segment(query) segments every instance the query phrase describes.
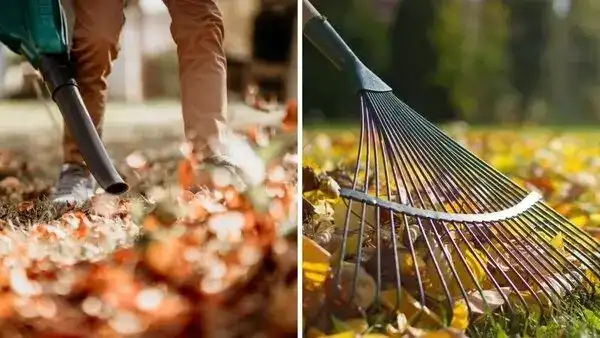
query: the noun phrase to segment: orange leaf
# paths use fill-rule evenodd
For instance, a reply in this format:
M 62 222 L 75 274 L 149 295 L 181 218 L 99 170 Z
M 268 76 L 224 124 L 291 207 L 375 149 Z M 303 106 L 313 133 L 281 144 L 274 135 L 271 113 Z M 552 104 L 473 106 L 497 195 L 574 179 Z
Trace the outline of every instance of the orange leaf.
M 297 106 L 297 101 L 295 100 L 289 100 L 287 104 L 286 111 L 286 115 L 283 121 L 283 128 L 285 131 L 292 132 L 296 130 L 297 128 L 298 121 Z
M 17 206 L 19 212 L 28 212 L 34 209 L 34 203 L 30 201 L 25 201 L 20 203 L 19 202 L 18 208 Z
M 194 183 L 194 172 L 192 164 L 190 160 L 186 159 L 179 162 L 178 168 L 178 182 L 180 186 L 185 189 L 191 187 Z
M 6 292 L 1 295 L 0 296 L 0 319 L 7 319 L 13 316 L 14 312 L 14 298 L 13 294 L 9 292 Z
M 247 135 L 248 137 L 251 142 L 256 143 L 258 138 L 258 134 L 257 127 L 253 126 L 254 127 L 250 127 L 247 131 Z
M 145 230 L 151 232 L 156 230 L 161 227 L 161 223 L 157 218 L 156 216 L 152 215 L 148 215 L 146 218 L 145 216 L 142 226 Z
M 242 207 L 244 203 L 243 198 L 239 192 L 234 188 L 230 186 L 225 188 L 223 193 L 226 205 L 227 205 L 229 209 L 238 209 Z
M 120 249 L 114 252 L 113 254 L 113 258 L 116 262 L 121 264 L 132 263 L 136 261 L 138 257 L 137 258 L 137 253 L 134 249 L 130 248 L 125 248 L 127 249 Z
M 166 241 L 155 241 L 150 243 L 145 253 L 145 260 L 149 268 L 150 268 L 155 272 L 165 276 L 170 273 L 174 269 L 181 269 L 180 265 L 178 266 L 181 256 L 183 255 L 184 247 L 178 240 L 170 240 Z
M 557 212 L 564 216 L 568 216 L 572 210 L 573 208 L 572 204 L 564 203 L 558 205 L 554 208 Z

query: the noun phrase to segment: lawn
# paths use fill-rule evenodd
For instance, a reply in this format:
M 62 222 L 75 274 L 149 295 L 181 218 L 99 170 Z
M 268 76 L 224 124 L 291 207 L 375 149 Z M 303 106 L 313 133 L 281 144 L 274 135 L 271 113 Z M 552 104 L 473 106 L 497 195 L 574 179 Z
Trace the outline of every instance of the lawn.
M 577 292 L 564 297 L 566 307 L 555 311 L 547 311 L 531 306 L 529 316 L 520 313 L 514 318 L 504 317 L 497 312 L 469 316 L 464 307 L 455 304 L 454 315 L 440 327 L 447 326 L 451 328 L 439 331 L 436 325 L 423 325 L 418 320 L 414 326 L 407 323 L 407 319 L 423 304 L 416 300 L 409 301 L 412 305 L 399 312 L 373 312 L 373 308 L 366 307 L 365 312 L 344 309 L 343 315 L 330 313 L 325 319 L 318 311 L 322 306 L 325 295 L 332 296 L 322 287 L 328 285 L 327 269 L 340 254 L 340 235 L 347 209 L 335 193 L 337 186 L 346 184 L 341 178 L 352 171 L 358 150 L 359 125 L 327 126 L 307 126 L 304 134 L 303 155 L 303 189 L 304 277 L 304 318 L 318 318 L 305 323 L 305 332 L 312 337 L 352 337 L 358 334 L 367 337 L 455 337 L 467 335 L 474 337 L 532 336 L 545 337 L 567 337 L 596 336 L 600 334 L 600 301 L 594 297 L 585 299 Z M 443 127 L 453 138 L 527 190 L 540 192 L 546 203 L 570 220 L 572 224 L 600 239 L 600 143 L 600 132 L 591 128 L 507 128 L 470 128 L 460 125 Z M 359 300 L 367 298 L 369 291 L 360 287 L 357 299 L 350 307 L 360 308 Z M 432 314 L 426 318 L 444 318 L 444 313 L 439 313 L 429 300 L 427 304 Z M 547 239 L 549 244 L 562 250 L 562 236 Z M 358 275 L 367 286 L 373 278 L 364 270 Z M 472 272 L 482 271 L 477 264 L 468 264 Z M 362 242 L 365 253 L 370 249 Z M 423 261 L 423 266 L 429 267 L 429 261 Z M 350 236 L 351 244 L 358 239 Z M 386 295 L 381 298 L 385 306 Z M 497 309 L 504 310 L 500 302 Z M 410 259 L 405 264 L 414 265 Z
M 119 198 L 101 195 L 84 205 L 56 207 L 46 199 L 60 167 L 60 143 L 46 135 L 31 134 L 0 139 L 0 268 L 0 337 L 236 337 L 295 336 L 297 329 L 297 314 L 295 302 L 289 302 L 297 296 L 296 203 L 297 163 L 295 133 L 282 132 L 266 133 L 254 128 L 250 134 L 241 134 L 240 146 L 245 156 L 256 161 L 251 171 L 255 180 L 244 190 L 231 186 L 226 175 L 216 169 L 193 170 L 186 158 L 186 148 L 178 134 L 155 127 L 151 130 L 134 130 L 129 138 L 108 142 L 107 147 L 119 170 L 131 186 L 131 192 Z M 206 187 L 194 193 L 180 188 L 191 181 Z

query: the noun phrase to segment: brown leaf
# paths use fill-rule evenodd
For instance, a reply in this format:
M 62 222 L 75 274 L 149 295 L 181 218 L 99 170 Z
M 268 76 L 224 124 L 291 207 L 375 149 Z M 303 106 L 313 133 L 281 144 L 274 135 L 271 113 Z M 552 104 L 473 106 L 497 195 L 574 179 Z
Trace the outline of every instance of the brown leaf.
M 34 209 L 35 204 L 31 201 L 26 201 L 19 203 L 19 205 L 17 207 L 18 211 L 21 212 L 28 212 Z
M 303 167 L 302 170 L 302 189 L 303 193 L 306 192 L 313 191 L 319 188 L 319 182 L 317 178 L 317 175 L 311 167 Z

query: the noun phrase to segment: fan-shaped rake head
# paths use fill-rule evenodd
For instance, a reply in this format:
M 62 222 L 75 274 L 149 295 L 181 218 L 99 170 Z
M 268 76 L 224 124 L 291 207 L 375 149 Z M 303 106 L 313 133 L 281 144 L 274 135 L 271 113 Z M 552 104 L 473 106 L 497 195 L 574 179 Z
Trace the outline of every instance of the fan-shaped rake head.
M 532 308 L 548 310 L 562 306 L 568 293 L 593 297 L 600 269 L 597 252 L 600 246 L 594 239 L 540 201 L 541 196 L 524 190 L 461 146 L 390 93 L 365 91 L 360 95 L 362 118 L 359 149 L 352 186 L 340 189 L 348 209 L 344 224 L 338 224 L 342 237 L 341 253 L 334 264 L 328 295 L 335 307 L 366 313 L 386 307 L 394 311 L 406 306 L 408 297 L 413 300 L 413 321 L 418 322 L 420 314 L 428 312 L 426 306 L 452 319 L 454 309 L 461 306 L 474 316 L 486 312 L 501 311 L 515 316 L 521 309 L 526 315 Z

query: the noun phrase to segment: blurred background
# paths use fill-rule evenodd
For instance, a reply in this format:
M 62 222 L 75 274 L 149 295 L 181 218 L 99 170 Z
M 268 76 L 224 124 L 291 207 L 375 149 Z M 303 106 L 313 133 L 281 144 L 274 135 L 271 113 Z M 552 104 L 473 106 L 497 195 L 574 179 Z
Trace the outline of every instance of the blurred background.
M 595 0 L 314 0 L 314 4 L 331 22 L 363 61 L 393 87 L 396 95 L 413 107 L 418 112 L 435 122 L 463 121 L 471 124 L 550 125 L 584 125 L 600 122 L 600 2 Z M 345 80 L 305 39 L 303 65 L 303 99 L 305 124 L 330 123 L 334 121 L 357 121 L 357 103 L 347 99 L 352 93 Z
M 251 113 L 247 105 L 258 98 L 280 105 L 290 100 L 295 100 L 297 91 L 296 22 L 297 2 L 293 0 L 220 0 L 219 4 L 224 18 L 225 28 L 225 47 L 228 60 L 228 76 L 231 112 L 235 120 L 242 119 Z M 125 11 L 126 23 L 121 36 L 121 51 L 109 79 L 109 107 L 106 119 L 107 137 L 112 136 L 111 125 L 130 124 L 181 123 L 177 58 L 175 47 L 170 34 L 170 18 L 162 0 L 128 0 Z M 4 119 L 0 131 L 4 137 L 13 132 L 52 126 L 52 121 L 43 115 L 38 119 L 36 113 L 44 114 L 45 109 L 39 101 L 40 92 L 30 68 L 23 60 L 0 44 L 0 116 Z M 62 0 L 71 28 L 74 18 L 70 10 L 70 0 Z M 55 125 L 60 116 L 57 109 L 51 107 L 54 111 Z M 43 90 L 42 94 L 47 101 L 47 94 Z M 24 115 L 33 117 L 25 120 Z M 132 112 L 140 110 L 140 115 Z

